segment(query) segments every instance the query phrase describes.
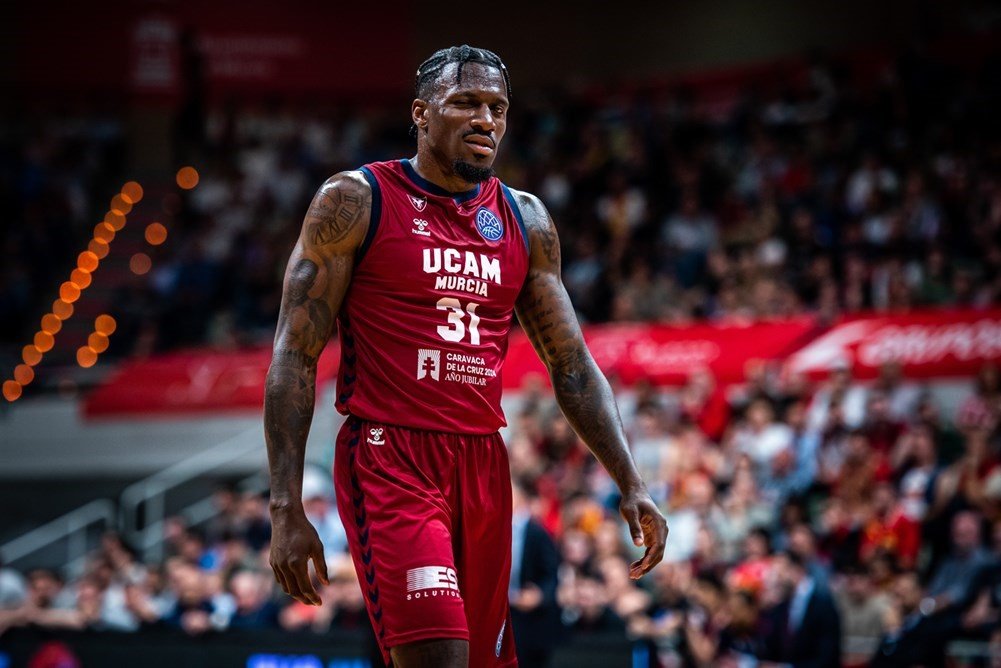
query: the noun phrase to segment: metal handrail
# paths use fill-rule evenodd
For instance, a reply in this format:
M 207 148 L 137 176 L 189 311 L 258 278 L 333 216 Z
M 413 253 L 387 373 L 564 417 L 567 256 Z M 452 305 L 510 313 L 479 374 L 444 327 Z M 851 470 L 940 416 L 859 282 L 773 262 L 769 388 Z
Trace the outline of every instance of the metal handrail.
M 4 563 L 13 563 L 63 540 L 67 540 L 67 558 L 68 568 L 72 571 L 85 559 L 87 551 L 87 530 L 95 524 L 101 524 L 106 528 L 114 527 L 116 516 L 116 508 L 114 503 L 107 499 L 96 499 L 22 535 L 0 546 L 0 552 L 3 556 Z
M 198 526 L 218 515 L 213 498 L 209 496 L 191 504 L 177 512 L 176 515 L 183 517 L 189 526 Z M 163 529 L 167 518 L 162 518 L 151 523 L 144 528 L 142 550 L 149 551 L 156 547 L 157 558 L 162 558 L 162 545 L 165 540 Z M 238 486 L 242 491 L 261 492 L 268 489 L 269 479 L 261 473 L 256 473 L 239 482 Z
M 163 527 L 166 518 L 165 505 L 167 492 L 229 462 L 256 451 L 262 451 L 263 436 L 260 427 L 254 426 L 196 455 L 177 463 L 127 487 L 120 496 L 121 529 L 123 537 L 143 552 L 144 557 L 158 559 L 162 557 Z M 141 524 L 139 510 L 145 503 L 145 518 Z

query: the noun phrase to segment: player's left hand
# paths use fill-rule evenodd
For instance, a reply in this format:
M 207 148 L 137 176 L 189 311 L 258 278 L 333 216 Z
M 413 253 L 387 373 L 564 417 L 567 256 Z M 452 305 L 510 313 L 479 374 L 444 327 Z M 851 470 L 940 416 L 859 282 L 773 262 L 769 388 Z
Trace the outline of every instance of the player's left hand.
M 631 579 L 638 579 L 648 572 L 662 560 L 668 532 L 667 524 L 645 487 L 641 487 L 631 492 L 625 493 L 620 503 L 620 513 L 627 523 L 635 546 L 647 546 L 643 558 L 631 564 L 629 574 Z

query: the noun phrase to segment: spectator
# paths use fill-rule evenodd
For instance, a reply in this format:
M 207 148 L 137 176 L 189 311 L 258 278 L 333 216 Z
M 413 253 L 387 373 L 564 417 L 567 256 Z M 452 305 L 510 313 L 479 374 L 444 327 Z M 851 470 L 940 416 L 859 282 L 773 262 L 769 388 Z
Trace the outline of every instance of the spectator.
M 228 622 L 228 628 L 249 629 L 278 628 L 278 609 L 268 597 L 270 592 L 264 574 L 249 570 L 238 570 L 229 578 L 228 589 L 235 602 L 235 610 Z
M 756 598 L 752 593 L 738 589 L 729 591 L 727 602 L 727 610 L 729 614 L 720 635 L 717 657 L 721 666 L 732 666 L 737 667 L 755 662 L 765 651 L 761 638 L 759 608 Z
M 783 478 L 787 475 L 795 456 L 792 430 L 786 425 L 775 421 L 773 408 L 769 400 L 764 398 L 757 398 L 747 408 L 746 424 L 734 434 L 732 447 L 735 452 L 748 456 L 753 466 L 754 475 L 758 486 L 770 501 L 777 502 L 780 497 Z
M 518 640 L 517 647 L 519 664 L 546 667 L 559 636 L 560 611 L 556 601 L 559 561 L 558 553 L 555 543 L 546 531 L 531 515 L 532 491 L 523 483 L 516 481 L 513 487 L 513 541 L 510 598 L 512 623 Z
M 1001 373 L 996 365 L 984 365 L 977 376 L 974 393 L 961 404 L 956 417 L 956 423 L 964 430 L 975 429 L 990 432 L 996 429 L 1001 418 Z
M 177 593 L 177 600 L 173 607 L 164 618 L 164 623 L 168 626 L 181 629 L 191 635 L 198 635 L 213 630 L 218 630 L 225 627 L 228 620 L 224 612 L 218 609 L 218 605 L 211 600 L 204 574 L 197 566 L 189 563 L 182 563 L 177 565 L 172 574 L 172 587 Z
M 700 573 L 695 577 L 690 597 L 693 605 L 685 614 L 684 629 L 685 640 L 695 664 L 699 666 L 711 666 L 720 653 L 721 640 L 720 635 L 729 619 L 725 611 L 726 593 L 722 580 L 710 573 Z
M 868 573 L 862 565 L 855 565 L 848 568 L 843 575 L 843 586 L 834 594 L 842 624 L 841 650 L 845 667 L 865 667 L 874 654 L 885 631 L 884 623 L 887 619 L 889 602 L 888 597 L 881 595 L 873 595 L 872 584 Z
M 6 567 L 0 559 L 0 611 L 16 609 L 23 605 L 27 599 L 28 595 L 27 581 L 17 570 Z
M 338 514 L 335 503 L 332 484 L 329 477 L 318 472 L 311 466 L 304 475 L 302 496 L 303 506 L 307 518 L 317 531 L 328 558 L 347 552 L 347 540 L 345 531 Z
M 871 506 L 871 515 L 862 530 L 862 537 L 859 557 L 864 561 L 868 560 L 878 549 L 892 556 L 898 565 L 906 569 L 910 569 L 915 567 L 920 547 L 921 533 L 920 524 L 906 513 L 899 503 L 893 486 L 888 481 L 876 484 Z
M 939 610 L 957 604 L 970 596 L 972 584 L 979 570 L 989 564 L 990 557 L 981 542 L 981 517 L 974 511 L 964 511 L 957 514 L 952 520 L 951 549 L 944 561 L 937 568 L 927 586 L 927 595 L 935 600 L 933 610 Z
M 765 637 L 766 649 L 764 658 L 796 666 L 810 666 L 839 668 L 841 664 L 841 633 L 840 616 L 829 591 L 809 575 L 801 558 L 793 552 L 787 552 L 777 558 L 775 574 L 781 593 L 780 602 L 768 613 L 769 627 Z
M 892 587 L 891 605 L 887 609 L 883 625 L 886 631 L 882 638 L 870 664 L 874 668 L 903 668 L 918 665 L 936 665 L 942 652 L 941 637 L 931 632 L 932 625 L 928 620 L 926 614 L 921 610 L 922 590 L 916 573 L 909 571 L 898 575 Z
M 675 266 L 678 282 L 685 288 L 692 288 L 702 276 L 705 269 L 707 255 L 716 245 L 718 238 L 717 222 L 713 217 L 701 210 L 697 193 L 689 189 L 682 195 L 680 208 L 663 222 L 662 237 L 668 248 L 677 254 Z
M 564 606 L 563 621 L 575 634 L 611 633 L 621 635 L 625 629 L 625 624 L 609 607 L 609 597 L 604 582 L 597 578 L 584 575 L 576 579 L 570 601 Z

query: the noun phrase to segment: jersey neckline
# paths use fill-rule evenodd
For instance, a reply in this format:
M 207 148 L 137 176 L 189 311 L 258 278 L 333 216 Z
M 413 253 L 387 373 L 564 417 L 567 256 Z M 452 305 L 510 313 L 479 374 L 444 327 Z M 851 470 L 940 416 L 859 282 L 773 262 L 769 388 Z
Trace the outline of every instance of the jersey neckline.
M 457 193 L 448 191 L 441 187 L 423 178 L 416 170 L 411 163 L 409 159 L 405 158 L 399 160 L 404 173 L 408 179 L 412 181 L 414 185 L 432 195 L 452 198 L 457 203 L 463 203 L 472 200 L 480 193 L 481 185 L 477 184 L 472 190 Z

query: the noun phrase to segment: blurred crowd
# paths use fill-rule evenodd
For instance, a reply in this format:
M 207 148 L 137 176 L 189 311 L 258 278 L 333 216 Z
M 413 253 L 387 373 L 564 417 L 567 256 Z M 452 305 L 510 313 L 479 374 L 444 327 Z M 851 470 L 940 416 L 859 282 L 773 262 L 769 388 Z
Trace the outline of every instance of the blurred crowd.
M 1001 137 L 995 120 L 1001 108 L 1001 60 L 991 59 L 955 67 L 914 51 L 887 65 L 822 59 L 753 79 L 721 101 L 697 86 L 650 85 L 594 90 L 522 90 L 514 80 L 514 104 L 498 170 L 507 183 L 539 194 L 554 216 L 562 238 L 565 281 L 582 320 L 688 321 L 769 318 L 808 312 L 827 318 L 859 309 L 898 310 L 935 305 L 984 306 L 1001 298 Z M 169 228 L 168 243 L 150 250 L 154 269 L 136 281 L 123 278 L 112 300 L 120 326 L 115 351 L 124 354 L 206 343 L 222 346 L 270 340 L 280 301 L 281 277 L 311 195 L 330 174 L 371 161 L 411 156 L 415 147 L 408 133 L 407 100 L 392 105 L 308 107 L 289 102 L 227 104 L 185 115 L 175 140 L 178 159 L 197 166 L 200 184 L 155 216 Z M 38 257 L 70 256 L 104 211 L 105 203 L 121 184 L 122 121 L 66 115 L 18 119 L 2 139 L 0 194 L 13 223 L 0 228 L 6 262 L 0 269 L 0 317 L 5 341 L 22 337 L 55 293 L 55 279 Z
M 668 518 L 670 533 L 664 562 L 639 581 L 629 579 L 629 564 L 641 556 L 618 513 L 617 488 L 564 421 L 548 391 L 526 386 L 506 434 L 514 486 L 511 606 L 523 666 L 545 666 L 555 646 L 583 635 L 629 639 L 652 667 L 786 664 L 796 666 L 937 666 L 951 640 L 986 641 L 1001 652 L 1001 375 L 996 367 L 986 366 L 954 414 L 944 415 L 933 395 L 901 378 L 898 367 L 888 365 L 874 384 L 855 385 L 844 368 L 819 385 L 762 371 L 745 386 L 724 393 L 707 373 L 694 374 L 683 389 L 672 393 L 645 386 L 618 396 L 634 459 L 654 498 Z M 325 547 L 331 584 L 319 587 L 324 604 L 315 608 L 292 601 L 279 591 L 268 566 L 270 528 L 266 497 L 222 488 L 214 495 L 218 515 L 205 526 L 189 527 L 178 517 L 167 522 L 164 560 L 146 564 L 116 535 L 108 534 L 80 577 L 66 583 L 57 572 L 0 570 L 0 630 L 21 625 L 130 631 L 158 627 L 198 634 L 234 628 L 324 631 L 331 628 L 369 629 L 363 595 L 349 557 L 328 474 L 310 467 L 303 484 L 304 509 Z
M 634 458 L 671 528 L 665 562 L 640 582 L 628 579 L 629 563 L 641 556 L 617 514 L 617 491 L 540 387 L 526 387 L 506 433 L 515 489 L 513 564 L 510 598 L 524 666 L 545 666 L 554 645 L 584 633 L 630 638 L 651 666 L 936 666 L 952 639 L 983 640 L 1001 649 L 1001 379 L 997 367 L 985 367 L 954 415 L 889 363 L 874 384 L 855 385 L 846 366 L 819 385 L 754 366 L 743 385 L 727 392 L 699 371 L 676 393 L 643 386 L 618 394 Z M 912 52 L 876 72 L 818 59 L 794 76 L 751 83 L 725 103 L 711 104 L 694 89 L 664 86 L 596 91 L 521 91 L 514 76 L 514 105 L 498 171 L 507 184 L 537 193 L 551 210 L 562 237 L 565 282 L 583 321 L 731 321 L 813 313 L 826 320 L 860 309 L 900 311 L 922 306 L 985 306 L 1001 302 L 1001 60 L 954 68 Z M 200 184 L 157 215 L 170 231 L 167 244 L 149 249 L 154 268 L 144 276 L 124 276 L 107 299 L 119 325 L 112 353 L 132 355 L 190 345 L 233 346 L 272 340 L 281 294 L 281 275 L 315 187 L 336 171 L 413 153 L 404 101 L 395 107 L 310 109 L 289 104 L 229 104 L 186 119 L 182 155 L 199 169 Z M 126 631 L 165 626 L 195 635 L 237 628 L 312 631 L 370 627 L 329 486 L 312 474 L 304 488 L 304 507 L 325 545 L 331 584 L 321 587 L 322 607 L 304 606 L 281 595 L 270 572 L 267 498 L 220 488 L 215 519 L 205 527 L 168 522 L 165 559 L 148 564 L 118 536 L 109 533 L 78 578 L 42 568 L 25 573 L 0 568 L 0 632 L 18 626 Z M 0 137 L 0 198 L 8 215 L 0 226 L 0 345 L 22 345 L 58 289 L 53 266 L 70 265 L 125 177 L 123 120 L 87 111 L 14 119 Z

